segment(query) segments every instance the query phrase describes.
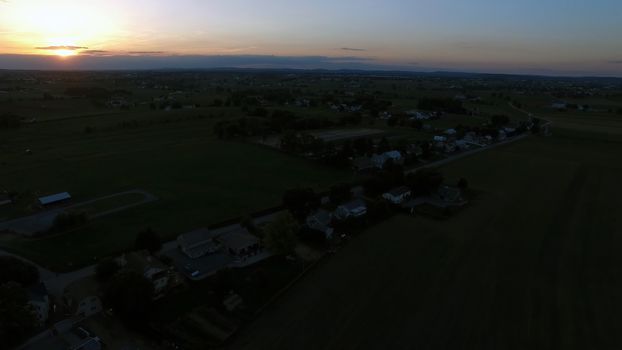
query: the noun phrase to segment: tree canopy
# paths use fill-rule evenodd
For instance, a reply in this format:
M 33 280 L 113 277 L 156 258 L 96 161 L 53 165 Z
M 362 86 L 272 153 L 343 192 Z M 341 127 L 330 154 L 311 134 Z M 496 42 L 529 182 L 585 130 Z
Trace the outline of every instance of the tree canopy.
M 104 288 L 104 301 L 107 306 L 112 308 L 113 312 L 126 322 L 138 322 L 146 320 L 151 310 L 154 294 L 154 288 L 152 283 L 140 274 L 130 271 L 123 271 L 113 276 Z
M 17 345 L 26 339 L 35 329 L 37 323 L 36 318 L 30 307 L 26 290 L 15 282 L 9 282 L 0 285 L 0 340 L 1 338 L 0 348 L 11 348 Z
M 148 228 L 138 233 L 135 242 L 135 250 L 148 250 L 152 254 L 156 253 L 162 248 L 162 244 L 161 239 L 157 233 L 150 228 Z
M 33 265 L 22 260 L 11 256 L 0 256 L 0 284 L 2 284 L 13 281 L 25 286 L 30 286 L 36 284 L 40 278 L 38 269 Z
M 300 226 L 291 214 L 287 213 L 280 216 L 265 226 L 264 231 L 264 244 L 272 253 L 279 255 L 287 255 L 293 252 L 297 243 L 297 235 L 300 230 Z

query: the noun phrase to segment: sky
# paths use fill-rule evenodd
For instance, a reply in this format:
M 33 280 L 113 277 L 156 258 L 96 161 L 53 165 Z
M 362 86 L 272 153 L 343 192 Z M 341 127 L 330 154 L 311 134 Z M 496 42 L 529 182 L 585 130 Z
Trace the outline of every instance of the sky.
M 291 68 L 437 70 L 507 73 L 622 76 L 622 1 L 614 0 L 280 0 L 0 0 L 0 68 L 27 68 L 98 69 L 243 67 Z

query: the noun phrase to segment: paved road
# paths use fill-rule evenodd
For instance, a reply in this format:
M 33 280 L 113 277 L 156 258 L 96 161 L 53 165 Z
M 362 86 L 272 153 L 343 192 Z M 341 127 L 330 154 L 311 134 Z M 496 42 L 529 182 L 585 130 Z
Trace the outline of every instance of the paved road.
M 27 236 L 31 236 L 38 232 L 45 231 L 51 227 L 56 217 L 61 213 L 71 209 L 90 204 L 103 200 L 129 194 L 139 194 L 144 196 L 143 200 L 130 204 L 99 213 L 90 217 L 91 219 L 100 217 L 118 212 L 140 205 L 151 202 L 156 201 L 158 198 L 150 193 L 139 189 L 121 192 L 105 196 L 59 208 L 48 210 L 29 216 L 2 222 L 0 222 L 0 231 L 6 230 Z
M 459 153 L 444 159 L 425 164 L 406 170 L 405 173 L 411 173 L 421 169 L 434 167 L 438 167 L 457 160 L 463 158 L 482 152 L 489 150 L 512 143 L 527 138 L 530 134 L 523 134 L 492 145 Z

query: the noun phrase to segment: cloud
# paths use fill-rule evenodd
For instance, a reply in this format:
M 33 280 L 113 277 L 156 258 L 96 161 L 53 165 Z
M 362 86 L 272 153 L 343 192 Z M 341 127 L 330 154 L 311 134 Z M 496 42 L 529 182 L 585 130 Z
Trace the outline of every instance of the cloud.
M 622 64 L 622 60 L 610 60 L 612 61 L 608 61 L 608 63 L 613 64 Z
M 128 54 L 135 55 L 149 55 L 162 54 L 166 53 L 163 51 L 129 51 Z
M 34 49 L 43 50 L 70 50 L 74 51 L 77 50 L 88 49 L 88 47 L 79 46 L 75 46 L 67 45 L 68 46 L 63 45 L 61 46 L 53 46 L 37 47 Z
M 345 51 L 347 51 L 362 52 L 367 51 L 366 49 L 362 48 L 355 48 L 347 47 L 343 47 L 339 49 Z
M 80 53 L 80 55 L 107 55 L 112 54 L 112 52 L 105 50 L 82 50 Z

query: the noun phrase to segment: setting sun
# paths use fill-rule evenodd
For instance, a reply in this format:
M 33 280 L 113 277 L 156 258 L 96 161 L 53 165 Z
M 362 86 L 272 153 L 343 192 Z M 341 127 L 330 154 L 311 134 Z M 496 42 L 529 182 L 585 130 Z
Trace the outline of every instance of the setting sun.
M 55 50 L 53 51 L 56 56 L 63 57 L 67 57 L 72 56 L 76 54 L 76 52 L 75 50 L 63 49 L 58 49 L 60 50 Z
M 105 3 L 91 3 L 87 4 L 76 1 L 63 0 L 52 2 L 44 2 L 32 0 L 25 0 L 20 2 L 10 3 L 3 11 L 0 20 L 15 33 L 12 39 L 14 45 L 23 47 L 25 51 L 29 51 L 33 53 L 45 54 L 65 57 L 78 54 L 80 50 L 95 44 L 100 45 L 108 41 L 119 29 L 117 18 L 109 9 Z

